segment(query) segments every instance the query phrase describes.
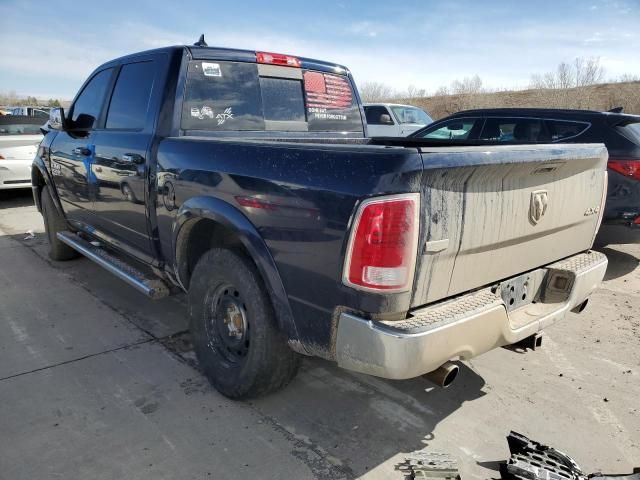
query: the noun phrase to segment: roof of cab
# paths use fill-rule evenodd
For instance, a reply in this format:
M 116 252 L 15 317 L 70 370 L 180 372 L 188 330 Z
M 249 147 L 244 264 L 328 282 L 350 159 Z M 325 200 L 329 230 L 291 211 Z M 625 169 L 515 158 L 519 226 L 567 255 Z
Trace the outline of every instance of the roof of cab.
M 145 51 L 137 52 L 111 60 L 98 67 L 102 68 L 144 55 L 163 53 L 174 53 L 177 51 L 188 51 L 190 56 L 196 60 L 220 60 L 246 62 L 256 62 L 256 50 L 248 50 L 229 48 L 225 47 L 186 45 L 174 45 Z M 324 71 L 329 73 L 348 74 L 349 70 L 344 66 L 337 64 L 309 58 L 292 55 L 300 60 L 302 68 Z

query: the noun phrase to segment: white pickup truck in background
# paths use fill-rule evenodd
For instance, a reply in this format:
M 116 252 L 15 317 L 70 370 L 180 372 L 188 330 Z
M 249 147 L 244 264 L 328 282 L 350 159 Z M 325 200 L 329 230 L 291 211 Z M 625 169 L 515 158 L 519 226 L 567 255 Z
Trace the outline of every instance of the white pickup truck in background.
M 366 103 L 363 105 L 365 111 L 368 134 L 371 137 L 405 137 L 429 124 L 433 123 L 433 119 L 423 110 L 415 106 L 389 103 Z

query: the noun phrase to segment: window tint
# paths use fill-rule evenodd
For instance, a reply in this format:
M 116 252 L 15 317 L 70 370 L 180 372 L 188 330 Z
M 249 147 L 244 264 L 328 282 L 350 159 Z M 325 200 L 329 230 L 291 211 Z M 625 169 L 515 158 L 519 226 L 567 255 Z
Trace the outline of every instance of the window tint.
M 397 119 L 401 124 L 415 124 L 428 125 L 434 121 L 421 109 L 415 107 L 395 106 L 390 106 Z
M 90 129 L 94 127 L 102 107 L 113 69 L 106 69 L 96 74 L 85 87 L 72 107 L 71 115 L 72 129 Z
M 366 120 L 369 125 L 393 125 L 394 123 L 390 114 L 386 107 L 380 106 L 366 106 L 364 107 L 366 118 Z M 382 115 L 385 115 L 389 118 L 383 118 Z
M 640 123 L 632 123 L 634 124 L 629 124 L 625 126 L 619 127 L 618 128 L 623 134 L 626 137 L 640 147 Z
M 351 86 L 346 77 L 313 71 L 305 71 L 303 74 L 309 131 L 362 131 L 363 126 L 359 108 L 355 101 Z
M 264 112 L 264 116 L 266 120 L 282 121 L 294 121 L 305 122 L 305 116 L 302 83 L 300 80 L 278 78 L 260 77 L 260 83 Z
M 483 140 L 494 141 L 510 142 L 514 141 L 514 137 L 513 133 L 517 120 L 513 119 L 487 118 L 481 133 L 479 139 Z
M 456 118 L 439 124 L 431 129 L 428 129 L 420 135 L 421 138 L 441 140 L 465 140 L 469 139 L 471 132 L 474 128 L 482 120 L 475 118 Z
M 579 135 L 589 128 L 589 124 L 581 122 L 577 122 L 558 120 L 546 120 L 545 122 L 549 132 L 551 141 L 561 140 Z
M 252 63 L 191 61 L 188 67 L 186 92 L 183 107 L 181 124 L 183 129 L 192 130 L 210 130 L 214 131 L 229 130 L 264 130 L 265 128 L 261 95 L 257 69 L 257 65 Z
M 213 131 L 228 130 L 262 130 L 268 129 L 324 131 L 363 131 L 359 108 L 355 102 L 351 86 L 346 77 L 312 71 L 302 71 L 304 80 L 266 76 L 260 77 L 257 65 L 252 63 L 191 61 L 188 68 L 186 88 L 182 114 L 181 127 L 187 130 L 209 130 Z M 289 124 L 266 125 L 265 121 L 293 122 Z
M 120 71 L 111 99 L 106 122 L 106 129 L 141 129 L 145 127 L 150 96 L 155 76 L 155 63 L 150 61 L 123 65 Z

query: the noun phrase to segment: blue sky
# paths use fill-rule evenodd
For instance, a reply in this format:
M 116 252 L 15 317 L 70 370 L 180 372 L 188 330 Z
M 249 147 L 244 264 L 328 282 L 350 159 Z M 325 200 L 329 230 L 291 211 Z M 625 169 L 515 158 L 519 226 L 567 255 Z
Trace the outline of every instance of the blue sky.
M 469 0 L 335 1 L 198 1 L 154 0 L 62 1 L 0 0 L 0 92 L 12 90 L 24 95 L 71 98 L 87 75 L 100 63 L 124 54 L 170 44 L 194 43 L 201 32 L 205 33 L 208 44 L 295 54 L 342 63 L 351 69 L 357 82 L 380 81 L 399 89 L 412 85 L 431 91 L 456 79 L 479 74 L 486 86 L 497 88 L 527 87 L 531 73 L 542 73 L 554 68 L 560 61 L 570 61 L 579 56 L 599 56 L 609 79 L 625 73 L 640 75 L 640 0 L 473 1 Z

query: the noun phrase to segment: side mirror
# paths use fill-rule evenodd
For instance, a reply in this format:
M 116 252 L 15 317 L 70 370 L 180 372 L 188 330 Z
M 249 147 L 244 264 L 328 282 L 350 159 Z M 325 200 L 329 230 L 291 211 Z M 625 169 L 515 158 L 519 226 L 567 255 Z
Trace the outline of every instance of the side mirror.
M 464 129 L 464 124 L 462 123 L 455 123 L 447 126 L 446 128 L 451 131 L 462 130 Z
M 389 125 L 393 125 L 393 121 L 390 116 L 389 114 L 382 114 L 379 119 L 380 123 L 382 124 Z
M 61 131 L 66 129 L 66 122 L 64 114 L 64 108 L 52 108 L 49 113 L 48 127 L 53 130 L 61 130 Z

